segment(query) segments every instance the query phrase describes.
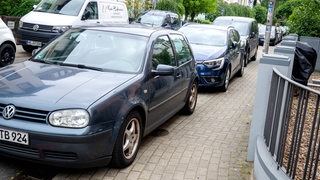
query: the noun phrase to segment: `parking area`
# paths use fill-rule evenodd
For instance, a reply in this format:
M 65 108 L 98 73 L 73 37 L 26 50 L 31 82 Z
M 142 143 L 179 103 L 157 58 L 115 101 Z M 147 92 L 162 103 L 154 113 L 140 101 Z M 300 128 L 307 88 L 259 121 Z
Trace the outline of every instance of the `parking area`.
M 198 97 L 198 101 L 196 109 L 193 115 L 189 116 L 185 116 L 180 114 L 176 115 L 152 133 L 143 139 L 141 148 L 136 159 L 132 165 L 125 169 L 99 168 L 86 169 L 82 170 L 59 169 L 59 171 L 54 170 L 52 179 L 58 180 L 63 179 L 167 179 L 250 179 L 253 164 L 246 162 L 249 131 L 252 114 L 255 91 L 259 60 L 261 56 L 262 47 L 260 45 L 258 53 L 258 60 L 250 62 L 245 69 L 244 77 L 238 78 L 234 78 L 231 82 L 227 92 L 220 92 L 209 89 L 200 89 Z M 28 171 L 25 167 L 27 163 L 21 164 L 15 161 L 9 163 L 3 160 L 0 164 L 0 170 L 1 178 L 14 177 L 16 173 L 24 170 L 27 175 Z M 31 54 L 27 54 L 19 47 L 15 63 L 25 59 Z M 46 168 L 49 174 L 52 169 Z M 274 48 L 270 46 L 270 51 Z M 44 179 L 39 176 L 38 179 Z

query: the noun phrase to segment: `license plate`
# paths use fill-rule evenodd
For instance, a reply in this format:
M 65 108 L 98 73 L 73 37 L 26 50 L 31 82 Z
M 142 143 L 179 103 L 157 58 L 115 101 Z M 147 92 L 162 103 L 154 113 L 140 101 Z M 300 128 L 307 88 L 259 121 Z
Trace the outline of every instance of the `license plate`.
M 14 131 L 6 129 L 0 128 L 0 140 L 1 140 L 17 143 L 27 145 L 29 145 L 29 138 L 28 133 L 21 132 L 17 131 Z
M 26 44 L 29 45 L 36 46 L 40 46 L 43 44 L 40 42 L 36 41 L 26 40 Z

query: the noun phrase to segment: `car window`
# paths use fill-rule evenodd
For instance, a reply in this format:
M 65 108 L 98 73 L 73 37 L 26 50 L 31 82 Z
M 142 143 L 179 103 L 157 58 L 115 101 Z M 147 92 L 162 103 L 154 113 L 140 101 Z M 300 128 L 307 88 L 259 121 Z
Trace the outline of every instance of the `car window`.
M 237 21 L 225 20 L 215 20 L 214 23 L 214 25 L 225 26 L 229 26 L 227 25 L 233 26 L 237 31 L 238 29 L 238 31 L 241 36 L 248 35 L 249 33 L 249 24 L 246 22 Z
M 156 68 L 158 64 L 162 64 L 174 66 L 176 65 L 174 57 L 173 49 L 169 39 L 168 36 L 160 36 L 162 37 L 158 37 L 155 41 L 152 49 L 152 53 L 153 69 L 157 69 Z
M 85 14 L 86 12 L 90 12 L 90 16 L 86 19 L 98 19 L 98 9 L 97 2 L 89 2 L 85 10 Z
M 171 38 L 174 45 L 175 49 L 177 53 L 177 57 L 178 65 L 180 65 L 190 60 L 191 58 L 191 52 L 187 43 L 183 37 L 183 36 L 176 34 L 175 35 L 171 35 Z
M 233 30 L 232 31 L 232 40 L 236 42 L 239 42 L 240 38 L 240 36 L 238 32 L 239 31 Z
M 191 44 L 207 45 L 212 46 L 225 46 L 227 43 L 227 35 L 226 31 L 221 30 L 217 30 L 209 28 L 194 27 L 190 27 L 186 26 L 179 29 L 179 31 L 183 32 L 188 39 Z
M 76 16 L 78 15 L 80 11 L 82 6 L 83 6 L 84 0 L 71 0 L 73 1 L 67 0 L 42 0 L 39 4 L 34 10 L 34 11 L 51 13 L 56 14 L 60 14 L 67 15 Z

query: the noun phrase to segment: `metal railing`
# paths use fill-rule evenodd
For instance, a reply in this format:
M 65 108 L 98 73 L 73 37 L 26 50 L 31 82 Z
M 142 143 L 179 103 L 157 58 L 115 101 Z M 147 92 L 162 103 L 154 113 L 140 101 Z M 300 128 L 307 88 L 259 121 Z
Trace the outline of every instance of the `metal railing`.
M 320 167 L 318 167 L 320 150 L 320 106 L 320 91 L 307 87 L 293 81 L 280 73 L 277 69 L 273 69 L 272 79 L 264 132 L 265 143 L 274 160 L 277 162 L 278 168 L 282 170 L 291 179 L 320 179 L 320 175 L 318 175 L 318 171 L 320 171 Z

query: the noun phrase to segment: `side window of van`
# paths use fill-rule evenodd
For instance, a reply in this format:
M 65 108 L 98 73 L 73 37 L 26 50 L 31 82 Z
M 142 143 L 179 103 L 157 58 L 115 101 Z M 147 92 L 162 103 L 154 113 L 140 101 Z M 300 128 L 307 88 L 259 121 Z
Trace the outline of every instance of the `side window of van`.
M 97 2 L 89 2 L 85 10 L 85 13 L 90 12 L 90 14 L 88 18 L 86 19 L 98 19 L 98 7 Z

